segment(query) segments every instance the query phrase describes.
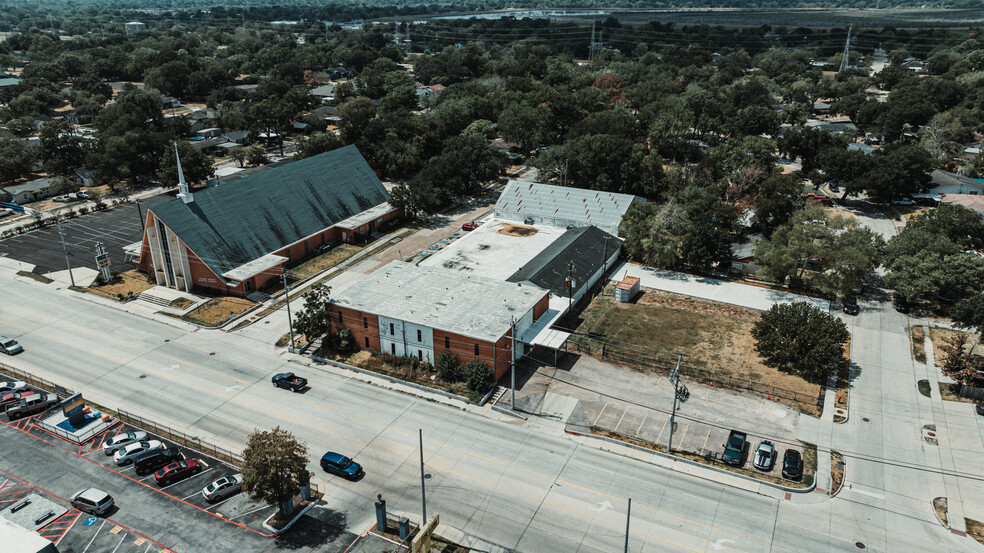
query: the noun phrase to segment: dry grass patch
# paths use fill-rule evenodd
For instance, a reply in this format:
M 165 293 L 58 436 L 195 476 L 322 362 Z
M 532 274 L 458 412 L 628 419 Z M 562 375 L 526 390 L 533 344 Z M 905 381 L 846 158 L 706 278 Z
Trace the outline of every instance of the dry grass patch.
M 98 285 L 94 283 L 88 288 L 88 292 L 118 301 L 124 301 L 140 294 L 140 293 L 156 286 L 158 284 L 148 275 L 140 272 L 134 269 L 119 274 L 117 279 L 112 282 Z
M 933 499 L 933 506 L 936 513 L 945 526 L 949 526 L 948 521 L 948 506 L 946 497 L 938 497 Z
M 976 399 L 959 396 L 960 384 L 948 382 L 939 381 L 938 384 L 942 400 L 967 403 L 977 403 Z
M 969 518 L 965 518 L 965 523 L 968 534 L 979 543 L 984 544 L 984 524 L 978 521 Z
M 240 314 L 257 304 L 247 299 L 235 297 L 215 297 L 182 317 L 182 319 L 197 325 L 207 327 L 215 327 L 224 324 L 233 316 Z
M 53 282 L 53 279 L 44 276 L 37 273 L 26 271 L 17 271 L 17 275 L 29 278 L 41 283 L 46 284 Z
M 850 337 L 845 347 L 845 356 L 838 365 L 835 392 L 835 407 L 846 411 L 849 407 L 850 377 L 850 372 L 851 368 L 850 363 L 851 342 Z M 842 422 L 848 418 L 835 413 L 834 418 L 834 422 Z
M 912 355 L 917 362 L 926 363 L 925 338 L 925 329 L 921 326 L 910 327 L 910 332 Z
M 188 299 L 183 297 L 179 297 L 170 302 L 169 307 L 179 309 L 183 309 L 189 306 L 194 302 Z
M 831 470 L 832 484 L 830 492 L 831 495 L 836 494 L 842 486 L 844 478 L 844 471 L 845 465 L 844 456 L 839 452 L 831 450 Z
M 687 363 L 705 370 L 707 377 L 722 385 L 739 387 L 751 385 L 768 393 L 774 388 L 782 402 L 813 416 L 820 416 L 816 402 L 821 387 L 794 376 L 765 366 L 755 350 L 755 341 L 750 331 L 761 315 L 759 311 L 662 292 L 647 290 L 631 304 L 617 304 L 612 301 L 612 287 L 607 287 L 605 293 L 596 297 L 581 315 L 582 322 L 572 342 L 590 349 L 590 354 L 611 359 L 644 370 L 651 370 L 653 358 L 676 359 L 667 351 L 688 355 Z M 607 342 L 602 353 L 602 341 Z
M 325 270 L 341 263 L 357 253 L 363 250 L 363 247 L 357 246 L 350 244 L 340 244 L 329 251 L 318 255 L 308 260 L 289 270 L 290 274 L 297 280 L 305 280 Z
M 934 347 L 934 351 L 938 351 L 950 337 L 958 335 L 966 335 L 970 337 L 967 349 L 968 353 L 979 355 L 984 355 L 984 344 L 979 342 L 980 334 L 952 330 L 935 327 L 930 328 L 930 336 Z

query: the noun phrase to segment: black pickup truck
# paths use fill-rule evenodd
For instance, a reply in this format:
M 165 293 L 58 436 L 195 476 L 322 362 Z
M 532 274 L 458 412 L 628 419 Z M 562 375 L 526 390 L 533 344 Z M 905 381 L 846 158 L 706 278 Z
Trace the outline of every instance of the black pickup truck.
M 722 461 L 727 464 L 738 466 L 742 465 L 744 447 L 747 439 L 747 435 L 741 431 L 732 430 L 729 435 L 728 441 L 724 446 L 724 453 L 722 457 Z
M 56 395 L 44 393 L 45 394 L 38 394 L 22 399 L 18 402 L 7 405 L 5 412 L 9 420 L 13 420 L 43 412 L 58 404 L 59 400 Z
M 306 387 L 308 382 L 305 378 L 296 376 L 293 372 L 276 374 L 272 378 L 272 382 L 275 386 L 280 388 L 289 389 L 294 392 L 297 392 Z

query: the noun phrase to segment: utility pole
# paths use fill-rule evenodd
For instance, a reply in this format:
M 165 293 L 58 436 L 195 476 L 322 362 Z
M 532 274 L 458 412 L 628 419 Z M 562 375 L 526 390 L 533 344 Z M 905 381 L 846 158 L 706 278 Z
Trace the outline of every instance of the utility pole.
M 422 435 L 422 429 L 418 429 L 419 437 L 420 461 L 421 482 L 422 502 L 422 517 L 421 528 L 427 524 L 426 506 L 425 480 L 423 450 Z
M 677 406 L 677 401 L 679 397 L 678 389 L 679 373 L 682 360 L 682 354 L 678 359 L 676 367 L 672 372 L 670 376 L 670 380 L 673 385 L 673 403 L 671 413 L 669 419 L 669 433 L 668 438 L 667 453 L 671 453 L 672 449 L 672 441 L 675 413 Z
M 632 502 L 631 497 L 628 500 L 627 514 L 626 527 L 625 540 L 624 553 L 628 553 L 629 541 L 629 530 L 631 515 L 631 506 Z
M 569 301 L 569 308 L 567 313 L 568 317 L 572 317 L 572 303 L 573 291 L 576 285 L 576 282 L 573 276 L 574 264 L 572 260 L 568 265 L 569 274 L 567 278 L 565 283 L 568 289 Z M 570 322 L 570 319 L 567 320 Z
M 516 344 L 516 336 L 515 317 L 511 317 L 511 322 L 511 397 L 511 409 L 515 412 L 516 372 L 516 356 L 515 352 Z
M 294 347 L 295 343 L 292 322 L 290 307 L 289 290 L 289 286 L 287 282 L 287 268 L 282 266 L 282 275 L 285 292 L 285 296 L 287 308 L 290 337 L 290 346 L 289 350 L 292 354 L 295 348 Z
M 604 245 L 603 254 L 601 262 L 601 276 L 600 280 L 602 288 L 603 289 L 605 285 L 604 277 L 606 269 L 607 255 L 607 244 L 611 236 L 604 236 Z
M 138 216 L 140 220 L 140 225 L 143 230 L 145 223 L 142 215 L 142 211 L 140 205 L 140 199 L 136 197 L 135 202 L 136 206 L 138 210 Z
M 61 238 L 63 249 L 72 287 L 76 286 L 72 272 L 72 268 L 70 264 L 69 255 L 65 241 L 65 237 L 62 228 L 61 221 L 60 217 L 56 217 L 57 230 Z
M 845 71 L 849 66 L 849 61 L 850 43 L 851 35 L 853 28 L 852 24 L 849 29 L 840 66 L 838 72 L 839 73 Z

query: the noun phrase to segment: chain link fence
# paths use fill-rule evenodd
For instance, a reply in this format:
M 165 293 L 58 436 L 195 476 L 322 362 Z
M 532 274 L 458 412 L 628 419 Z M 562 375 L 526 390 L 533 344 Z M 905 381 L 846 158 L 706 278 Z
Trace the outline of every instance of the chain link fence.
M 122 410 L 118 410 L 117 415 L 120 420 L 127 423 L 166 438 L 185 447 L 191 448 L 235 465 L 241 465 L 244 461 L 240 454 L 214 445 L 195 436 L 191 436 L 170 427 Z

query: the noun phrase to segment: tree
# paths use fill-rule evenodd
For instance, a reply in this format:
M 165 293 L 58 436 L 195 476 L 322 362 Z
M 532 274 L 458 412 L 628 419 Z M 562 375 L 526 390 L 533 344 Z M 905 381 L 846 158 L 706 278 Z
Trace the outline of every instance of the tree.
M 968 335 L 962 333 L 948 337 L 939 348 L 941 364 L 941 369 L 944 375 L 962 384 L 978 387 L 984 387 L 984 356 L 971 353 L 971 343 Z
M 250 126 L 255 130 L 267 133 L 267 137 L 271 139 L 275 137 L 280 150 L 280 154 L 283 155 L 283 142 L 286 132 L 297 113 L 295 107 L 283 97 L 271 96 L 260 102 L 251 105 L 248 112 L 248 118 L 251 122 Z
M 237 146 L 229 149 L 229 154 L 232 159 L 236 161 L 239 167 L 243 167 L 248 155 L 247 148 L 242 146 Z
M 473 400 L 479 399 L 489 392 L 496 383 L 493 371 L 489 368 L 487 364 L 477 360 L 467 363 L 464 367 L 464 375 Z
M 45 124 L 42 128 L 39 136 L 40 156 L 46 172 L 56 175 L 67 176 L 75 169 L 83 165 L 89 150 L 89 141 L 73 133 L 71 126 L 67 121 L 59 120 Z
M 181 141 L 176 143 L 182 169 L 186 182 L 191 186 L 202 184 L 214 175 L 214 170 L 212 166 L 213 161 L 211 157 L 207 156 L 187 142 Z M 157 174 L 163 188 L 172 188 L 178 185 L 177 159 L 171 148 L 167 153 L 162 156 Z
M 288 502 L 299 493 L 301 488 L 309 483 L 310 477 L 307 467 L 307 447 L 296 439 L 290 432 L 283 430 L 278 426 L 271 431 L 254 430 L 249 436 L 243 454 L 243 487 L 245 491 L 272 505 L 277 504 L 281 517 L 289 514 L 286 509 Z
M 789 175 L 774 175 L 767 178 L 761 183 L 755 207 L 755 217 L 766 236 L 770 236 L 775 229 L 787 222 L 800 204 L 799 195 L 802 189 L 797 179 Z
M 904 228 L 903 232 L 907 232 L 912 229 L 921 229 L 930 233 L 944 236 L 955 243 L 966 249 L 975 249 L 984 247 L 984 223 L 978 213 L 966 207 L 959 204 L 944 202 L 934 209 L 921 213 L 910 219 Z
M 305 335 L 309 343 L 329 331 L 328 318 L 329 314 L 328 309 L 331 288 L 323 283 L 313 287 L 303 295 L 304 304 L 301 310 L 297 312 L 293 319 L 294 332 Z
M 376 113 L 375 107 L 369 98 L 361 97 L 343 103 L 337 108 L 336 113 L 341 119 L 340 129 L 342 138 L 349 144 L 358 142 L 361 138 L 364 130 L 369 122 L 375 117 Z
M 190 80 L 191 70 L 187 63 L 179 60 L 177 61 L 171 61 L 150 69 L 145 76 L 145 83 L 149 86 L 173 97 L 182 98 L 187 95 Z
M 250 165 L 256 166 L 263 165 L 269 162 L 269 159 L 265 150 L 261 144 L 253 144 L 245 148 L 245 156 L 246 162 Z
M 834 367 L 844 358 L 844 346 L 850 335 L 844 322 L 807 302 L 794 302 L 786 304 L 774 304 L 753 326 L 752 335 L 756 340 L 756 350 L 762 357 L 766 365 L 800 377 L 809 382 L 823 385 Z
M 973 329 L 984 338 L 984 293 L 978 292 L 965 299 L 956 303 L 953 308 L 951 314 L 954 321 L 959 325 L 965 328 Z M 984 365 L 979 368 L 984 369 Z
M 338 135 L 332 132 L 315 132 L 309 136 L 301 138 L 297 143 L 297 151 L 293 160 L 297 160 L 315 156 L 344 146 L 344 143 Z
M 21 141 L 8 139 L 0 139 L 0 183 L 6 183 L 14 180 L 30 170 L 32 165 L 32 157 L 28 148 Z
M 464 369 L 455 354 L 448 352 L 441 352 L 436 356 L 434 368 L 439 378 L 444 382 L 448 384 L 461 381 L 465 379 Z

